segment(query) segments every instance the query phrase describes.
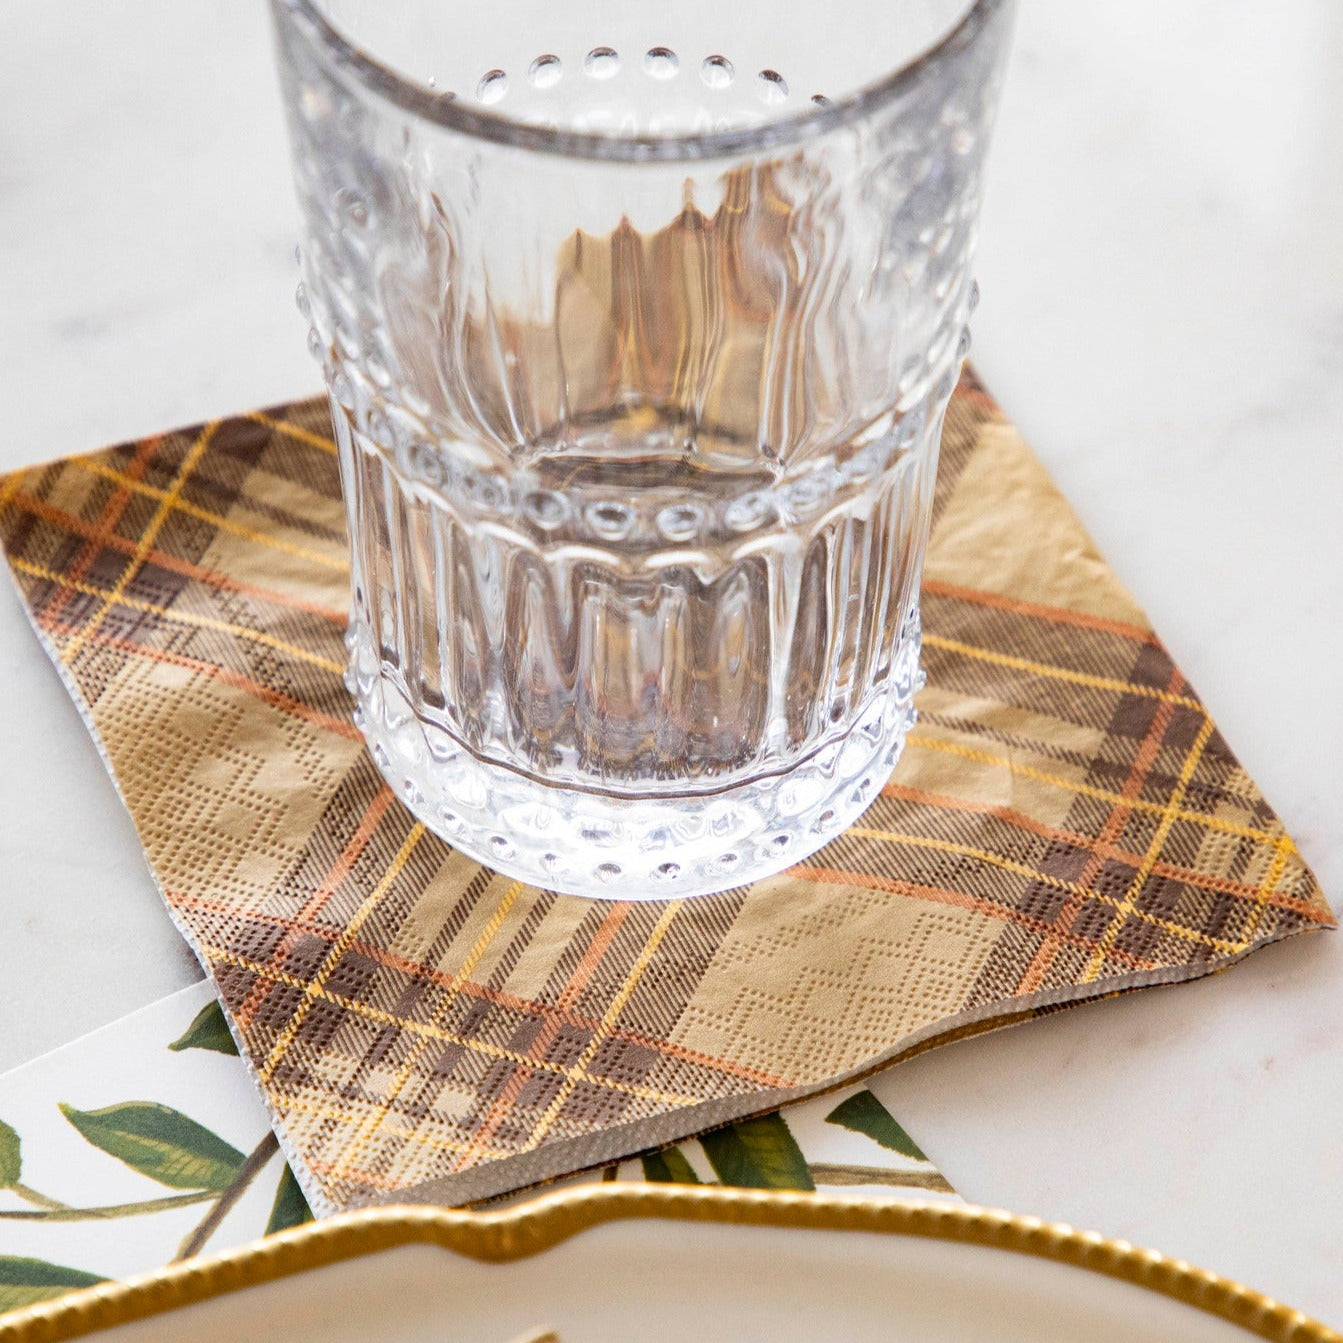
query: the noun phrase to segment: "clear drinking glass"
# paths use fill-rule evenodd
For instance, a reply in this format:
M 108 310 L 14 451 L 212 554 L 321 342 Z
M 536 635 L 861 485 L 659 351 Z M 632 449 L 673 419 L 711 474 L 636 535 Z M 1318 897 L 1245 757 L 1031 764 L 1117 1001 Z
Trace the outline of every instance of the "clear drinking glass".
M 387 781 L 432 831 L 488 866 L 551 890 L 624 899 L 684 897 L 735 887 L 799 861 L 850 824 L 885 783 L 913 718 L 911 698 L 920 684 L 918 591 L 943 414 L 965 353 L 982 171 L 1009 29 L 1011 0 L 856 0 L 837 9 L 700 0 L 458 5 L 436 0 L 272 0 L 302 218 L 301 306 L 329 388 L 353 552 L 348 680 L 358 722 Z

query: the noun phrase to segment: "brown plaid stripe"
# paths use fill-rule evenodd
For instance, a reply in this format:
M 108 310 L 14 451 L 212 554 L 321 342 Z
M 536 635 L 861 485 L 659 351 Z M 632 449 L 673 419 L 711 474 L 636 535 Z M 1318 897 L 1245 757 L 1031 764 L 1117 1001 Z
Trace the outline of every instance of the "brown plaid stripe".
M 104 746 L 172 911 L 214 980 L 295 1161 L 319 1201 L 336 1208 L 396 1197 L 466 1202 L 632 1153 L 830 1086 L 933 1043 L 1119 989 L 1192 978 L 1286 935 L 1334 923 L 1309 870 L 1176 667 L 984 389 L 967 372 L 949 413 L 924 592 L 928 685 L 919 726 L 892 781 L 856 826 L 792 872 L 717 898 L 655 905 L 585 902 L 526 887 L 478 866 L 425 832 L 392 796 L 362 749 L 341 681 L 346 552 L 338 480 L 322 402 L 284 406 L 19 473 L 0 481 L 0 537 L 36 628 L 64 668 Z

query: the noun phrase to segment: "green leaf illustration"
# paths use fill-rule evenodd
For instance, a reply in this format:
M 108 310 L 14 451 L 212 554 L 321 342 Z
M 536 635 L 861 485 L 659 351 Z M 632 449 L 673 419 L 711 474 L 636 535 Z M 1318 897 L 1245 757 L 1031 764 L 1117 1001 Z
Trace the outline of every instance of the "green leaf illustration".
M 155 1181 L 175 1189 L 224 1191 L 244 1164 L 245 1156 L 218 1136 L 175 1109 L 152 1102 L 128 1102 L 93 1111 L 81 1111 L 64 1104 L 58 1108 L 87 1141 Z
M 645 1180 L 650 1182 L 694 1184 L 702 1182 L 679 1147 L 670 1147 L 664 1150 L 645 1155 L 641 1158 Z
M 21 1173 L 21 1155 L 19 1134 L 10 1126 L 0 1119 L 0 1189 L 8 1189 L 19 1181 Z
M 805 1159 L 782 1115 L 775 1113 L 702 1135 L 699 1140 L 723 1184 L 737 1187 L 811 1190 L 815 1188 Z
M 927 1157 L 889 1111 L 870 1090 L 864 1089 L 845 1100 L 826 1117 L 826 1121 L 867 1136 L 883 1147 L 915 1160 L 928 1161 Z
M 0 1256 L 0 1312 L 16 1309 L 60 1296 L 74 1289 L 96 1285 L 107 1280 L 96 1275 L 34 1259 L 5 1256 Z
M 265 1229 L 266 1235 L 312 1221 L 313 1215 L 304 1195 L 289 1166 L 285 1164 L 269 1219 Z
M 189 1049 L 202 1049 L 236 1056 L 238 1052 L 235 1041 L 228 1028 L 221 1005 L 212 999 L 195 1017 L 182 1036 L 167 1047 L 176 1053 Z
M 955 1192 L 949 1182 L 933 1168 L 922 1169 L 877 1167 L 844 1164 L 815 1162 L 810 1164 L 810 1172 L 818 1186 L 846 1186 L 883 1185 L 898 1188 Z

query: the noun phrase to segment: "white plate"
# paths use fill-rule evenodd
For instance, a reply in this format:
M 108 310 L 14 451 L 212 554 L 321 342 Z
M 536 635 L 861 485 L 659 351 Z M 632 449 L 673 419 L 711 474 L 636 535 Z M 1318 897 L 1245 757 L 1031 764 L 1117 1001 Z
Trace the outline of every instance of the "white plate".
M 715 1343 L 908 1340 L 914 1343 L 1035 1343 L 1079 1339 L 1089 1343 L 1242 1343 L 1251 1336 L 1334 1343 L 1341 1336 L 1237 1285 L 1126 1245 L 977 1208 L 634 1186 L 571 1191 L 490 1216 L 404 1208 L 347 1216 L 134 1282 L 89 1291 L 0 1321 L 0 1343 L 50 1343 L 106 1324 L 105 1343 L 224 1343 L 239 1339 L 299 1343 L 510 1343 L 551 1330 L 562 1343 Z M 1208 1310 L 1242 1320 L 1245 1329 Z

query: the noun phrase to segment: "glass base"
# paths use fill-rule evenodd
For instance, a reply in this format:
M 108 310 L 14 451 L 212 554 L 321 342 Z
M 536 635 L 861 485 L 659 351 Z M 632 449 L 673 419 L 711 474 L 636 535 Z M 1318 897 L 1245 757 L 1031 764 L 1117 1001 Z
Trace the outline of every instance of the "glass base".
M 912 697 L 922 685 L 917 624 L 909 622 L 888 681 L 850 729 L 786 771 L 710 791 L 656 796 L 631 796 L 548 783 L 477 756 L 437 726 L 416 716 L 394 668 L 358 684 L 352 674 L 348 680 L 357 702 L 354 717 L 384 778 L 420 821 L 450 845 L 496 871 L 535 886 L 581 897 L 614 900 L 667 900 L 718 893 L 754 882 L 801 862 L 849 826 L 871 804 L 890 775 L 916 717 Z M 353 628 L 348 639 L 354 652 L 360 637 Z

